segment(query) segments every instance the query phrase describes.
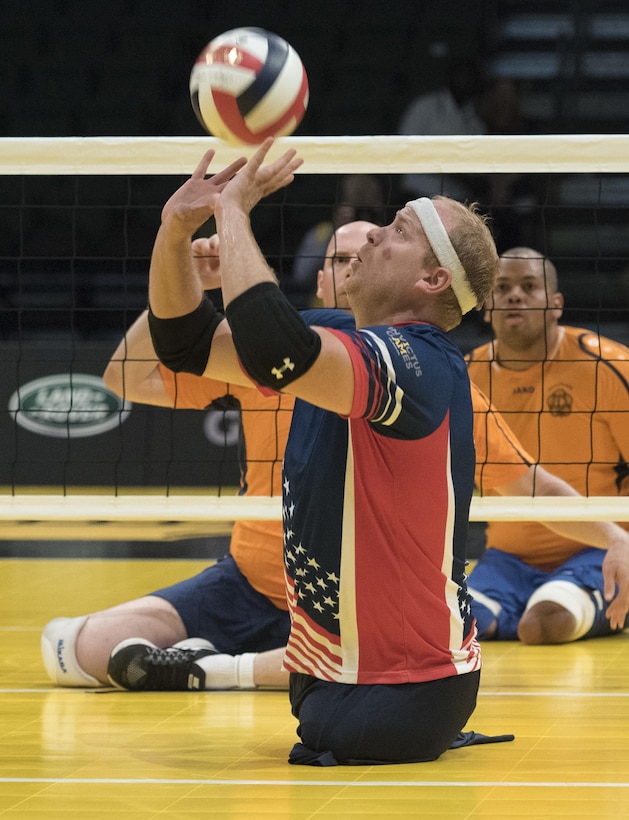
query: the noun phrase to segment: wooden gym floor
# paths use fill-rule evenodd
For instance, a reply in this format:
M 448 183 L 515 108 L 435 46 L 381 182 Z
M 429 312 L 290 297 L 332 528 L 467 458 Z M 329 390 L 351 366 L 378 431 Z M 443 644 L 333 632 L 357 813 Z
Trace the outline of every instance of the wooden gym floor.
M 395 766 L 317 768 L 288 766 L 286 759 L 296 735 L 285 692 L 138 693 L 54 689 L 40 664 L 39 641 L 41 626 L 57 615 L 76 615 L 117 603 L 192 574 L 207 563 L 197 560 L 30 559 L 7 558 L 0 560 L 0 633 L 2 637 L 0 668 L 0 818 L 162 818 L 266 818 L 270 820 L 330 818 L 588 818 L 598 820 L 629 818 L 629 634 L 557 647 L 528 648 L 514 643 L 487 644 L 479 705 L 469 728 L 486 733 L 515 733 L 515 742 L 449 751 L 436 763 Z

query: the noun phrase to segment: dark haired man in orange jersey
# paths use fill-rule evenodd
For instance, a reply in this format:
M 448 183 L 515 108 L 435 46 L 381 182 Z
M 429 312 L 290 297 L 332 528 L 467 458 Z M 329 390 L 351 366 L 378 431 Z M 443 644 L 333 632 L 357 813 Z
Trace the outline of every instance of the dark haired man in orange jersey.
M 531 248 L 515 248 L 502 255 L 489 313 L 496 340 L 472 351 L 467 358 L 470 377 L 491 400 L 536 462 L 567 482 L 583 495 L 629 497 L 629 348 L 587 330 L 559 325 L 563 304 L 554 263 Z M 487 533 L 487 548 L 469 579 L 480 638 L 517 639 L 529 644 L 561 643 L 618 632 L 628 624 L 622 591 L 610 606 L 615 590 L 603 576 L 614 561 L 617 578 L 628 577 L 629 556 L 624 549 L 612 554 L 555 532 L 536 522 L 489 522 Z

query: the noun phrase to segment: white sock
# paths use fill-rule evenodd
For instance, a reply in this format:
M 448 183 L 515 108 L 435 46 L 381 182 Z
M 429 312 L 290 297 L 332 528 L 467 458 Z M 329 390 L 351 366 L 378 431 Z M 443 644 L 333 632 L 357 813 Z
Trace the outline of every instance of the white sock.
M 234 656 L 223 654 L 210 655 L 195 662 L 205 671 L 206 678 L 205 683 L 205 690 L 248 689 L 253 689 L 257 688 L 254 682 L 254 660 L 257 653 L 246 653 Z

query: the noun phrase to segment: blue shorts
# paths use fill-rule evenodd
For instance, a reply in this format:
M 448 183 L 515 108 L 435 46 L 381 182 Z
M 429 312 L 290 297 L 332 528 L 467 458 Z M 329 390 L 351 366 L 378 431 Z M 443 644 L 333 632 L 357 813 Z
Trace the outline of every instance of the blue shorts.
M 471 596 L 477 591 L 502 608 L 497 616 L 487 607 L 476 600 L 472 600 L 472 613 L 476 617 L 480 636 L 491 623 L 497 620 L 497 628 L 493 638 L 504 640 L 517 640 L 517 624 L 524 613 L 528 600 L 538 587 L 550 581 L 560 580 L 570 582 L 590 593 L 598 591 L 602 601 L 604 588 L 602 570 L 605 551 L 597 548 L 588 547 L 577 553 L 554 571 L 548 572 L 532 567 L 514 555 L 492 548 L 486 550 L 469 576 L 468 585 Z M 611 634 L 610 622 L 604 617 L 595 620 L 596 635 Z M 594 633 L 591 629 L 585 637 L 593 637 Z
M 227 556 L 191 578 L 151 593 L 164 599 L 172 604 L 184 622 L 188 637 L 204 638 L 212 642 L 219 652 L 233 655 L 245 652 L 262 652 L 286 646 L 290 627 L 290 618 L 288 612 L 278 608 L 265 596 L 254 589 L 243 575 L 232 557 Z

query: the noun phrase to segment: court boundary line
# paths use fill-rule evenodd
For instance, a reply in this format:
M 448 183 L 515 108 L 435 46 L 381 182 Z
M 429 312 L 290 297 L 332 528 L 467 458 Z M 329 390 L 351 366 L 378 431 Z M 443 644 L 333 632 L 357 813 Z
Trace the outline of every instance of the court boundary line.
M 560 690 L 550 690 L 519 692 L 503 691 L 480 691 L 477 697 L 555 697 L 559 696 L 571 698 L 629 698 L 629 692 L 573 692 L 564 689 Z M 125 691 L 111 687 L 106 687 L 87 688 L 75 687 L 24 688 L 0 687 L 0 695 L 7 694 L 62 694 L 66 695 L 89 694 L 111 694 L 124 695 Z M 227 694 L 236 696 L 243 693 L 243 690 L 234 689 L 230 690 L 208 690 L 205 694 L 209 696 L 217 694 L 223 695 Z M 285 692 L 287 696 L 289 691 L 281 689 L 267 689 L 257 694 Z M 191 694 L 191 692 L 182 691 L 180 692 L 170 692 L 170 694 Z M 197 692 L 192 694 L 203 696 L 203 692 Z M 252 690 L 249 694 L 255 693 Z
M 496 788 L 500 787 L 547 788 L 629 788 L 629 782 L 614 782 L 606 783 L 582 781 L 542 781 L 538 782 L 532 781 L 395 781 L 327 780 L 323 781 L 309 780 L 202 779 L 146 778 L 127 779 L 123 778 L 18 778 L 0 777 L 0 784 L 20 783 L 27 784 L 122 785 L 156 785 L 211 786 L 221 785 L 232 786 L 315 786 L 350 787 L 354 786 L 367 787 L 429 787 L 434 788 L 447 787 Z

